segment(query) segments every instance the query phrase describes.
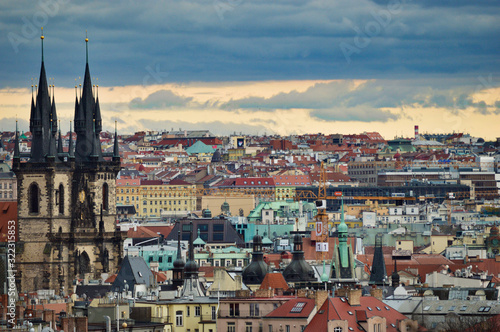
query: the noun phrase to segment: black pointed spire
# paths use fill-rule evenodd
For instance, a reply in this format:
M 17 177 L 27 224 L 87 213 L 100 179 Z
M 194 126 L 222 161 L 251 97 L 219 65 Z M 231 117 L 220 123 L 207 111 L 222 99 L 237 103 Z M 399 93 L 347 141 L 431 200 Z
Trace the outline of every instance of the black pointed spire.
M 40 74 L 34 116 L 30 121 L 33 130 L 31 154 L 30 162 L 39 162 L 44 160 L 44 158 L 48 153 L 50 148 L 51 132 L 50 114 L 51 106 L 46 74 L 44 65 L 43 50 L 43 42 L 44 38 L 42 29 L 41 43 L 42 45 L 42 58 Z
M 59 132 L 57 148 L 58 155 L 62 155 L 64 153 L 63 148 L 62 137 L 60 128 L 59 127 Z
M 56 150 L 55 142 L 55 138 L 53 135 L 49 135 L 49 147 L 47 157 L 47 159 L 52 160 L 50 161 L 54 160 L 57 153 Z M 50 130 L 52 130 L 52 121 L 51 123 Z
M 16 119 L 16 125 L 15 138 L 14 155 L 14 160 L 19 160 L 20 158 L 19 142 L 18 131 L 18 123 Z
M 102 130 L 102 120 L 99 102 L 98 93 L 98 85 L 96 85 L 96 97 L 95 108 L 94 117 L 96 126 L 95 131 L 96 129 L 96 133 L 100 133 Z
M 70 159 L 74 159 L 74 154 L 72 134 L 72 123 L 70 120 L 70 128 L 69 137 L 68 152 Z
M 99 139 L 96 137 L 95 128 L 95 121 L 93 121 L 93 129 L 94 127 L 92 138 L 92 151 L 90 156 L 91 160 L 97 160 L 99 156 L 99 154 L 97 148 L 98 145 L 96 141 Z
M 54 87 L 52 84 L 52 98 L 50 114 L 50 118 L 52 125 L 52 133 L 55 137 L 56 132 L 57 134 L 58 125 L 57 121 L 58 121 L 55 103 L 54 91 Z
M 382 286 L 386 284 L 386 280 L 387 276 L 386 267 L 383 252 L 383 234 L 378 234 L 375 238 L 375 248 L 370 278 L 369 283 L 371 285 L 377 285 Z
M 102 153 L 100 144 L 99 133 L 96 129 L 95 117 L 96 105 L 92 90 L 91 78 L 88 61 L 88 38 L 86 38 L 86 65 L 82 92 L 78 107 L 78 108 L 75 112 L 75 130 L 77 133 L 77 137 L 75 149 L 75 158 L 77 162 L 83 162 L 91 160 L 89 159 L 95 160 L 96 155 L 98 160 L 102 160 Z
M 33 134 L 34 128 L 34 123 L 36 115 L 36 111 L 34 97 L 33 89 L 34 85 L 33 84 L 31 85 L 32 91 L 31 109 L 30 116 L 30 125 L 29 129 L 32 134 Z
M 113 160 L 115 161 L 119 161 L 120 159 L 119 150 L 119 146 L 117 132 L 117 123 L 115 120 L 115 130 L 114 139 L 113 156 Z

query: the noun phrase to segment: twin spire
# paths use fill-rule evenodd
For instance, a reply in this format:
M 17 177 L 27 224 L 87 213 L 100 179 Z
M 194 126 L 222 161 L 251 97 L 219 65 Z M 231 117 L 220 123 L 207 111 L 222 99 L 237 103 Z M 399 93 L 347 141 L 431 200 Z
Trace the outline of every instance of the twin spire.
M 41 38 L 41 68 L 38 86 L 35 85 L 35 95 L 32 88 L 32 96 L 30 118 L 30 130 L 33 136 L 30 162 L 40 162 L 51 161 L 62 162 L 68 158 L 77 162 L 104 161 L 100 141 L 100 133 L 102 129 L 102 121 L 97 90 L 94 96 L 88 61 L 88 37 L 85 38 L 86 46 L 86 65 L 83 86 L 80 97 L 76 96 L 75 107 L 74 128 L 77 135 L 76 143 L 73 150 L 72 132 L 70 127 L 69 151 L 64 153 L 62 147 L 62 139 L 56 111 L 54 85 L 48 85 L 44 62 L 44 36 L 42 27 Z M 113 161 L 119 160 L 119 154 L 117 142 L 116 123 L 115 125 L 115 145 L 113 151 Z M 57 135 L 59 130 L 59 138 Z

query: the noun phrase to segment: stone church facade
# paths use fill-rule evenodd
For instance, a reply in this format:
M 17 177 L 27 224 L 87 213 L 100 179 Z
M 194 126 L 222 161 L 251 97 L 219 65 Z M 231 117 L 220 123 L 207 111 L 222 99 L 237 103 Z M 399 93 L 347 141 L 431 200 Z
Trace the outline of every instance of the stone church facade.
M 102 122 L 98 97 L 92 85 L 88 61 L 88 51 L 82 92 L 76 91 L 74 127 L 77 137 L 74 143 L 71 134 L 68 149 L 64 150 L 60 131 L 57 127 L 58 123 L 54 95 L 47 83 L 43 55 L 43 35 L 42 37 L 42 64 L 36 93 L 31 102 L 30 129 L 32 136 L 32 145 L 30 155 L 22 155 L 19 151 L 17 135 L 13 162 L 13 170 L 17 176 L 18 194 L 18 236 L 16 263 L 16 281 L 19 291 L 34 291 L 40 289 L 53 289 L 57 292 L 69 290 L 76 279 L 91 278 L 100 278 L 101 273 L 114 273 L 121 262 L 121 256 L 124 234 L 116 230 L 116 177 L 120 169 L 120 161 L 116 130 L 113 154 L 108 156 L 102 153 L 99 137 L 102 127 Z

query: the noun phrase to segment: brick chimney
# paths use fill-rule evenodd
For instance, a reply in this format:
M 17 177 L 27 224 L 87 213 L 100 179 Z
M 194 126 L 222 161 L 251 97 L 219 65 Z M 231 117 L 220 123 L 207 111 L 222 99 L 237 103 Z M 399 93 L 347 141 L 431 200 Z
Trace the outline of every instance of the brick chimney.
M 381 288 L 373 287 L 370 290 L 370 295 L 375 298 L 382 301 L 383 299 L 383 290 Z
M 324 290 L 318 290 L 315 294 L 315 305 L 318 310 L 320 310 L 319 309 L 327 299 L 328 297 L 329 292 Z
M 349 289 L 347 292 L 347 297 L 348 303 L 352 306 L 359 306 L 360 304 L 360 299 L 362 295 L 362 290 L 360 289 Z

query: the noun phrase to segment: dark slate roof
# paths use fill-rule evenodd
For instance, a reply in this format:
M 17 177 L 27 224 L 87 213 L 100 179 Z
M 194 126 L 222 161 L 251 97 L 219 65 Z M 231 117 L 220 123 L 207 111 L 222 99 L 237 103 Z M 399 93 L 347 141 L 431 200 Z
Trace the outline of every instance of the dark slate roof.
M 80 297 L 84 294 L 86 294 L 87 298 L 87 299 L 100 298 L 101 298 L 105 297 L 107 292 L 111 291 L 111 285 L 78 285 L 76 288 L 76 294 Z
M 152 279 L 153 275 L 150 269 L 143 258 L 139 257 L 126 256 L 123 260 L 121 265 L 120 270 L 115 280 L 112 285 L 112 291 L 116 291 L 118 287 L 120 292 L 124 290 L 125 281 L 126 279 L 130 291 L 133 291 L 135 284 L 144 284 L 149 286 Z

